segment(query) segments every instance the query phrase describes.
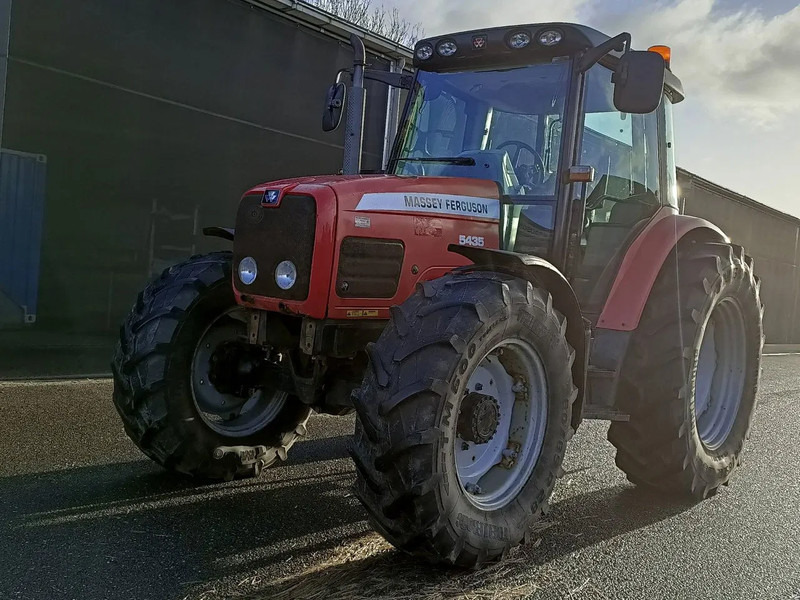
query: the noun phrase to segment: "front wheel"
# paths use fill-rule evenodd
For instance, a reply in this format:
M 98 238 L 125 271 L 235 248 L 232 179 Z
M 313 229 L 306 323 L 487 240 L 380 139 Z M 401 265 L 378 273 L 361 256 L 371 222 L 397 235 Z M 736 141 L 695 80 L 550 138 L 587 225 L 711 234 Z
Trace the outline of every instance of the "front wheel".
M 455 272 L 432 282 L 426 282 L 408 301 L 393 310 L 392 319 L 377 343 L 369 349 L 371 367 L 353 399 L 358 415 L 351 453 L 357 466 L 356 492 L 376 528 L 396 547 L 429 560 L 470 567 L 502 557 L 511 547 L 522 542 L 545 510 L 571 434 L 571 410 L 577 394 L 570 371 L 575 354 L 565 339 L 566 319 L 553 309 L 549 292 L 518 278 L 491 273 Z
M 144 290 L 121 327 L 120 338 L 112 363 L 114 382 L 113 400 L 129 437 L 149 457 L 166 468 L 207 479 L 226 479 L 257 474 L 261 469 L 286 456 L 288 450 L 303 433 L 311 410 L 295 397 L 268 385 L 270 362 L 263 349 L 247 344 L 247 313 L 236 305 L 231 284 L 231 253 L 222 252 L 194 257 L 167 270 Z

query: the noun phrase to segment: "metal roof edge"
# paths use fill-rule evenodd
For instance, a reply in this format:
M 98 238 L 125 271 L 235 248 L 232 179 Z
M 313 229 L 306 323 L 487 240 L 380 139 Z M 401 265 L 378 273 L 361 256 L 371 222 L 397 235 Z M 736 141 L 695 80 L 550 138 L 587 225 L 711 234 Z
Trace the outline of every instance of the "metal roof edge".
M 350 35 L 354 33 L 362 39 L 367 50 L 379 55 L 393 59 L 403 58 L 410 61 L 413 56 L 411 49 L 399 43 L 354 24 L 301 0 L 241 0 L 245 3 L 281 16 L 320 32 L 344 41 L 349 41 Z
M 723 186 L 715 183 L 678 166 L 677 171 L 679 176 L 683 176 L 689 179 L 692 185 L 697 185 L 710 191 L 717 193 L 730 199 L 760 211 L 780 218 L 785 221 L 800 225 L 800 218 L 784 212 L 750 198 Z

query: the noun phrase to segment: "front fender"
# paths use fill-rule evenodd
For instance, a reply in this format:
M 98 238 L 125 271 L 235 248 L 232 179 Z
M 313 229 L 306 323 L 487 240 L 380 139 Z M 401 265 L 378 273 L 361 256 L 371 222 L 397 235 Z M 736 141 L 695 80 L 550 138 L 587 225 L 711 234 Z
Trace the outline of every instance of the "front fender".
M 501 272 L 523 278 L 538 286 L 548 290 L 551 295 L 554 307 L 566 317 L 567 321 L 566 339 L 575 350 L 576 356 L 572 367 L 573 379 L 578 389 L 578 396 L 573 406 L 572 425 L 576 429 L 580 422 L 586 387 L 589 335 L 588 323 L 584 320 L 577 297 L 571 285 L 559 269 L 541 257 L 500 250 L 451 244 L 447 247 L 449 251 L 463 256 L 473 262 L 477 269 Z
M 218 237 L 230 241 L 234 241 L 235 235 L 235 230 L 232 228 L 226 228 L 215 226 L 205 227 L 202 231 L 204 236 L 211 237 Z

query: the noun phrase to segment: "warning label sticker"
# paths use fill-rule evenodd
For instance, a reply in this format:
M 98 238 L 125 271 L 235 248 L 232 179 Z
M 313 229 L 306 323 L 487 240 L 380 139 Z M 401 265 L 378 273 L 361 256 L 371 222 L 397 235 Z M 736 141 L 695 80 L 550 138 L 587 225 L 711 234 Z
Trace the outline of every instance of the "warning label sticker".
M 345 315 L 349 318 L 377 317 L 379 313 L 378 314 L 378 310 L 348 310 Z

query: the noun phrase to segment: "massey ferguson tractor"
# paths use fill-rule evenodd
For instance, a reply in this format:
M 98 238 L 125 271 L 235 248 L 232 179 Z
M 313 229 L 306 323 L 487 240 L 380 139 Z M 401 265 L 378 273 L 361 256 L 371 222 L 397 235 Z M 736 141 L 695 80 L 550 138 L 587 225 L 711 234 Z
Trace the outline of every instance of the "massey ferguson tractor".
M 398 548 L 436 562 L 472 567 L 499 558 L 528 538 L 546 509 L 570 439 L 584 418 L 611 420 L 607 438 L 616 448 L 616 464 L 637 485 L 702 500 L 727 483 L 739 461 L 752 418 L 760 372 L 763 309 L 751 258 L 712 223 L 679 213 L 671 109 L 684 98 L 680 80 L 670 71 L 668 47 L 634 52 L 627 32 L 611 38 L 585 26 L 551 23 L 475 30 L 418 41 L 414 48 L 414 76 L 368 70 L 361 41 L 354 36 L 355 62 L 329 91 L 322 123 L 330 131 L 346 115 L 344 174 L 279 180 L 257 186 L 242 195 L 234 229 L 208 228 L 205 233 L 230 239 L 233 251 L 196 256 L 170 268 L 143 290 L 123 325 L 113 362 L 114 401 L 128 434 L 142 451 L 165 468 L 205 479 L 247 477 L 285 457 L 304 434 L 311 411 L 334 414 L 356 413 L 351 452 L 357 471 L 356 492 L 376 529 Z M 387 170 L 379 174 L 360 174 L 366 78 L 407 89 L 407 100 Z

